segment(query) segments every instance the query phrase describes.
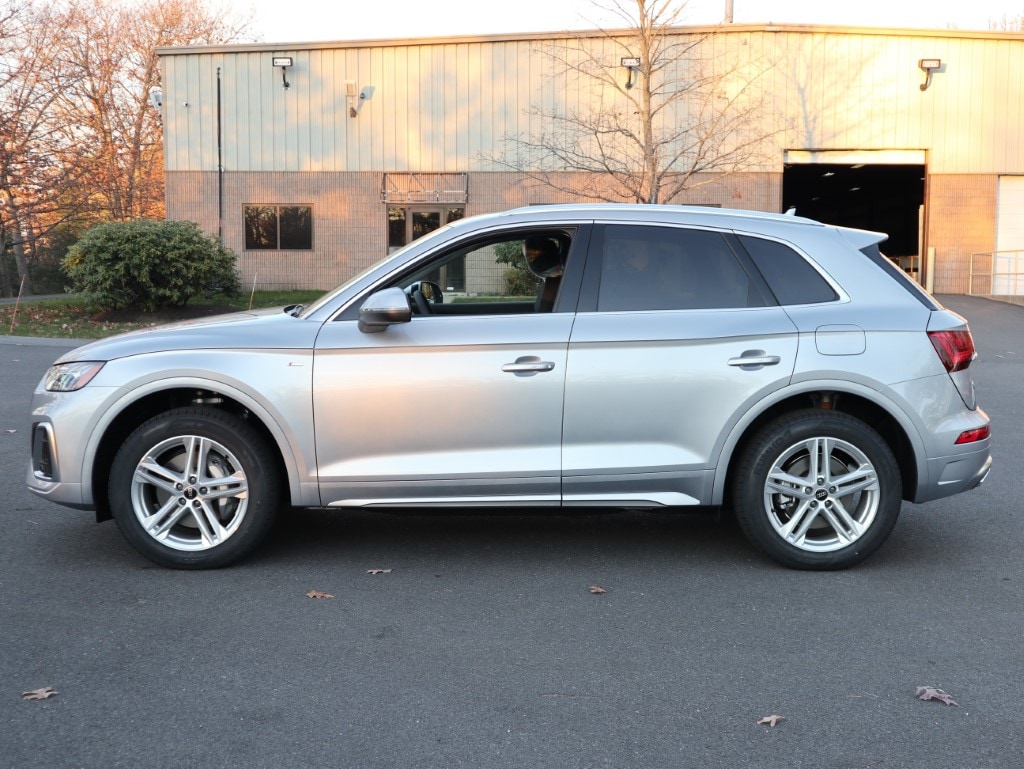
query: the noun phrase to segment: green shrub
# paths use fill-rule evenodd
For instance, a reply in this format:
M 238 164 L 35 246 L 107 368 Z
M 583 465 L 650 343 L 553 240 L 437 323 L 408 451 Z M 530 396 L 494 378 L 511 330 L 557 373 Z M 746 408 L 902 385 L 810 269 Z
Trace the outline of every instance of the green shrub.
M 68 289 L 104 309 L 135 308 L 149 312 L 162 307 L 186 304 L 192 298 L 218 295 L 235 296 L 240 290 L 233 253 L 207 235 L 193 222 L 138 220 L 101 224 L 90 229 L 69 250 L 62 267 L 72 283 Z
M 495 249 L 497 263 L 511 265 L 504 272 L 503 276 L 505 283 L 506 293 L 510 295 L 524 295 L 531 296 L 535 294 L 540 282 L 529 270 L 523 251 L 523 241 L 506 241 L 498 244 Z

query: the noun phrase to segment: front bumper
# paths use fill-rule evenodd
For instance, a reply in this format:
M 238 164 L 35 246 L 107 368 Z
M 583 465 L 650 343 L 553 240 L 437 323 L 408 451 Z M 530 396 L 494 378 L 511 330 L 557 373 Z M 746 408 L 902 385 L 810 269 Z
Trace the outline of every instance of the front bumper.
M 78 509 L 95 509 L 91 478 L 91 465 L 85 461 L 90 454 L 90 441 L 94 435 L 99 418 L 110 399 L 116 396 L 118 388 L 90 386 L 77 391 L 64 393 L 49 392 L 38 386 L 34 394 L 32 405 L 31 454 L 26 480 L 27 487 L 30 491 L 55 503 Z
M 52 423 L 48 422 L 35 422 L 32 428 L 32 454 L 26 479 L 26 485 L 30 491 L 55 503 L 78 509 L 92 509 L 92 505 L 83 497 L 82 482 L 61 480 L 61 465 L 58 460 L 57 445 Z

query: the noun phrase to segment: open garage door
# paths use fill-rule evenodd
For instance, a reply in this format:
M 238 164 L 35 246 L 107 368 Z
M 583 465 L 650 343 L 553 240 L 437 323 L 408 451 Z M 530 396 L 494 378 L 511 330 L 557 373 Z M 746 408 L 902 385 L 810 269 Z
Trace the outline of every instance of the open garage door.
M 795 208 L 797 214 L 832 224 L 885 232 L 890 237 L 882 246 L 883 251 L 909 268 L 921 252 L 920 219 L 924 198 L 925 156 L 922 150 L 887 150 L 883 151 L 787 151 L 785 160 L 782 196 L 785 210 Z

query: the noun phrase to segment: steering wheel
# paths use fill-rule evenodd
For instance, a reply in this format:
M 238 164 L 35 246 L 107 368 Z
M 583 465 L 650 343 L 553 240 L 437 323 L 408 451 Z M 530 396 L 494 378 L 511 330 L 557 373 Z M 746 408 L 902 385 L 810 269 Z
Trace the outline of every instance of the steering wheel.
M 419 287 L 417 287 L 412 292 L 411 296 L 418 312 L 421 315 L 427 315 L 432 314 L 432 309 L 430 303 L 423 294 Z

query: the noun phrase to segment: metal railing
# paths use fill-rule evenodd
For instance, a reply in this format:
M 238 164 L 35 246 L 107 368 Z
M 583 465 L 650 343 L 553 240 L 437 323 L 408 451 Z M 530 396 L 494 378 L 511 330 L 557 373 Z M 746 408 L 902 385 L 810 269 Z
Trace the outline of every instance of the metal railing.
M 970 259 L 968 294 L 980 296 L 1024 296 L 1024 250 L 1007 250 L 1003 251 L 972 253 Z

